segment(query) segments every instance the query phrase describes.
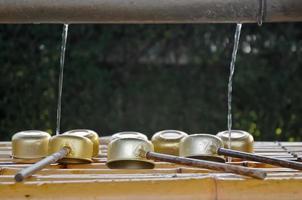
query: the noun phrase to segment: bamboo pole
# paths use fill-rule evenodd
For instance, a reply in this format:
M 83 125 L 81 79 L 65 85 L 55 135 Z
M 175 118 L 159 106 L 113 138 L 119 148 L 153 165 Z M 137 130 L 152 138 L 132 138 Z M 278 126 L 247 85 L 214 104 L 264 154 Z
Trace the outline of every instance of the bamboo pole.
M 164 23 L 235 23 L 239 22 L 244 23 L 256 23 L 260 13 L 263 13 L 263 22 L 291 22 L 302 21 L 302 0 L 263 0 L 263 5 L 261 0 L 50 0 L 0 0 L 0 23 L 151 23 L 155 24 Z

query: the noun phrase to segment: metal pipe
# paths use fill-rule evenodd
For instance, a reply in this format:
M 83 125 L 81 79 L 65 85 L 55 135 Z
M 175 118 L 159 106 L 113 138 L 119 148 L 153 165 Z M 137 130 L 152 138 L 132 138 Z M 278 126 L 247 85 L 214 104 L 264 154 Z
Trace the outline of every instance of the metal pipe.
M 265 171 L 257 169 L 255 169 L 239 166 L 216 162 L 204 160 L 200 160 L 194 159 L 175 156 L 164 154 L 157 153 L 153 152 L 144 152 L 144 150 L 140 151 L 140 155 L 148 159 L 150 159 L 158 161 L 169 162 L 182 165 L 196 167 L 210 169 L 225 172 L 238 174 L 255 178 L 260 179 L 264 179 L 267 175 Z
M 274 158 L 267 157 L 239 151 L 221 148 L 220 147 L 217 151 L 218 154 L 220 155 L 231 156 L 229 157 L 240 158 L 246 160 L 259 162 L 277 166 L 289 168 L 298 170 L 302 170 L 302 163 L 293 161 L 285 160 Z
M 238 22 L 245 23 L 255 23 L 260 12 L 261 4 L 261 0 L 0 0 L 0 23 L 151 23 L 155 24 L 166 23 L 234 23 Z M 302 21 L 302 0 L 265 0 L 264 9 L 264 22 L 291 22 Z
M 41 170 L 47 166 L 51 164 L 55 163 L 59 160 L 65 157 L 70 151 L 70 149 L 66 147 L 63 148 L 57 152 L 56 152 L 49 156 L 26 168 L 21 169 L 20 171 L 15 174 L 15 179 L 17 182 L 21 182 L 26 178 Z

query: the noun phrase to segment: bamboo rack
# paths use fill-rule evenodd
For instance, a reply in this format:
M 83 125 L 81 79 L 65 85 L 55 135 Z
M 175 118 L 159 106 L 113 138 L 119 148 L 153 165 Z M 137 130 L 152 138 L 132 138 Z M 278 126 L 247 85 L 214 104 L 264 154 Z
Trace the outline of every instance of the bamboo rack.
M 286 168 L 275 167 L 261 163 L 246 161 L 238 161 L 230 164 L 241 166 L 246 166 L 251 168 L 264 170 L 267 174 L 266 180 L 259 180 L 230 173 L 219 172 L 202 168 L 185 167 L 180 165 L 164 162 L 155 162 L 155 169 L 139 169 L 135 170 L 119 169 L 111 170 L 106 165 L 107 144 L 101 144 L 98 158 L 94 160 L 94 163 L 81 165 L 75 164 L 62 165 L 56 164 L 51 165 L 29 178 L 23 183 L 16 183 L 14 179 L 15 173 L 31 164 L 17 164 L 11 157 L 11 142 L 0 142 L 0 184 L 1 200 L 12 199 L 86 199 L 155 199 L 161 200 L 168 199 L 174 200 L 181 199 L 226 200 L 226 199 L 239 200 L 243 197 L 247 200 L 261 199 L 270 200 L 297 200 L 301 199 L 302 193 L 301 189 L 302 185 L 302 172 Z M 256 155 L 261 155 L 288 160 L 301 161 L 302 155 L 302 142 L 255 142 L 254 147 Z

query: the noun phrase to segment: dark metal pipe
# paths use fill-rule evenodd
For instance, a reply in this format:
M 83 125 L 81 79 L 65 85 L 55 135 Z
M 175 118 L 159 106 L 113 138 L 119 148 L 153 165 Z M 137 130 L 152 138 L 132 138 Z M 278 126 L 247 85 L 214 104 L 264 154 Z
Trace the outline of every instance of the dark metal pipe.
M 238 22 L 247 23 L 256 23 L 260 7 L 261 0 L 0 0 L 0 23 L 151 23 L 155 24 L 164 23 L 234 23 Z M 264 22 L 291 22 L 302 21 L 302 0 L 265 0 L 264 13 Z
M 275 158 L 266 157 L 244 152 L 233 150 L 221 148 L 220 147 L 217 151 L 218 154 L 236 158 L 240 158 L 246 160 L 259 162 L 277 166 L 289 168 L 298 170 L 302 170 L 302 164 L 301 162 L 297 162 L 286 160 L 279 159 Z
M 182 165 L 196 167 L 210 169 L 225 172 L 233 173 L 251 177 L 259 179 L 264 179 L 267 175 L 265 171 L 257 169 L 250 168 L 239 166 L 222 163 L 210 161 L 193 159 L 163 154 L 152 152 L 145 152 L 143 151 L 139 154 L 146 158 L 158 161 L 169 162 Z

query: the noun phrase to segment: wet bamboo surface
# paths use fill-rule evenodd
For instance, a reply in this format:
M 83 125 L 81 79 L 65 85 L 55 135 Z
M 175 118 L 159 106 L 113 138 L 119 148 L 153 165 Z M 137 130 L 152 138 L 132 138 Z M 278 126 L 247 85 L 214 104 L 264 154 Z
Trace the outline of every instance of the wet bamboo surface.
M 152 169 L 133 170 L 117 169 L 113 170 L 106 167 L 106 160 L 107 146 L 104 144 L 100 145 L 100 153 L 98 158 L 94 159 L 94 163 L 90 164 L 51 165 L 39 172 L 22 183 L 15 183 L 14 178 L 15 173 L 30 164 L 20 164 L 11 158 L 11 142 L 0 142 L 0 185 L 1 199 L 110 199 L 194 199 L 211 200 L 262 199 L 266 200 L 301 199 L 302 195 L 302 171 L 276 167 L 255 162 L 234 160 L 232 164 L 266 170 L 268 177 L 264 180 L 259 180 L 229 173 L 223 173 L 215 171 L 190 167 L 184 167 L 179 165 L 162 162 L 156 162 L 156 167 Z M 254 148 L 256 154 L 295 161 L 302 162 L 302 142 L 256 142 Z

